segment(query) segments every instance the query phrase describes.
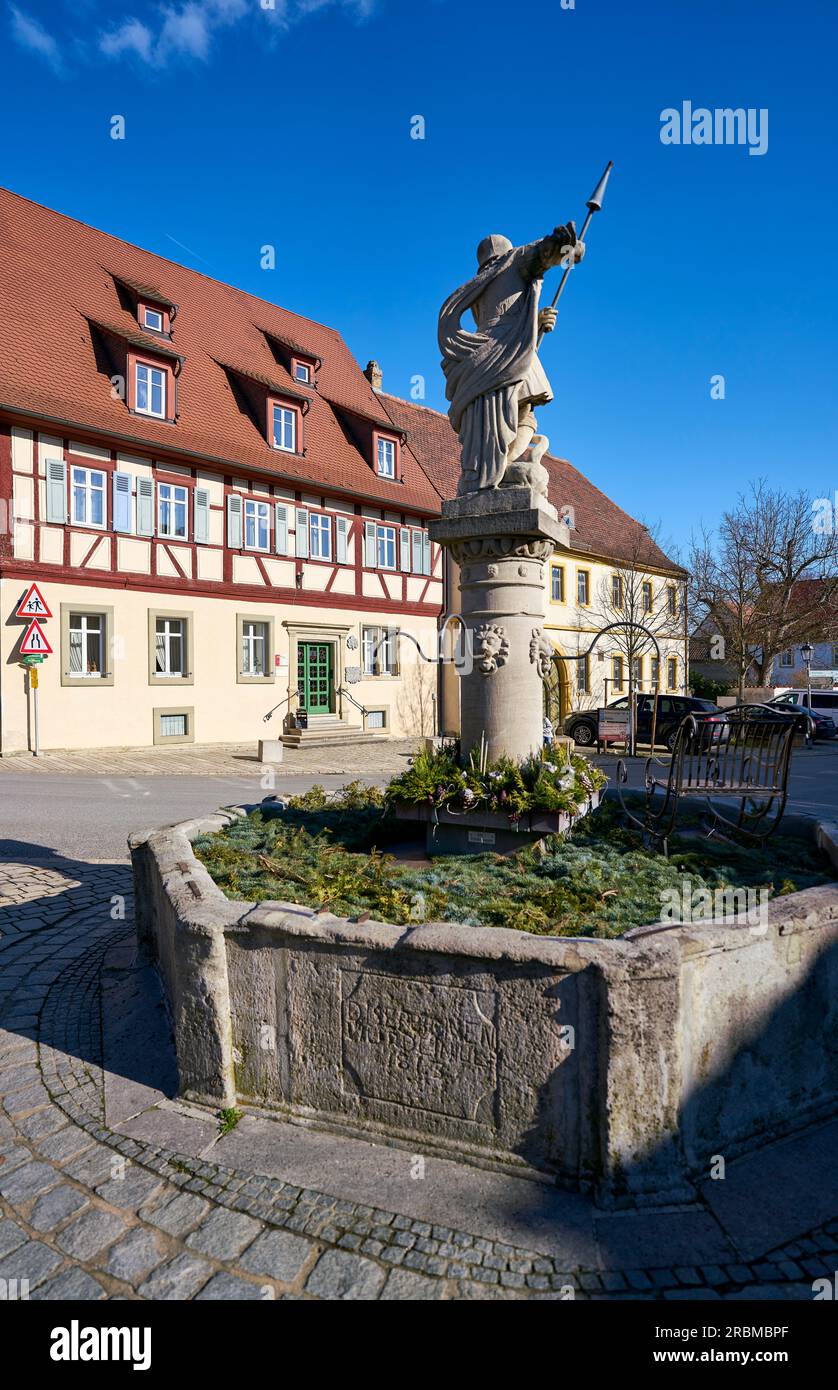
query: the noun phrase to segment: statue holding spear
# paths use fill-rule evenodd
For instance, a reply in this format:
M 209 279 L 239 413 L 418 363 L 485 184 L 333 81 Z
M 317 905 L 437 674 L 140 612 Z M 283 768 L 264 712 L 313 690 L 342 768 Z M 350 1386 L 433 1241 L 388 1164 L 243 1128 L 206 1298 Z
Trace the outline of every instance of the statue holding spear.
M 537 354 L 541 338 L 555 327 L 557 303 L 572 267 L 581 261 L 585 252 L 584 236 L 594 212 L 600 210 L 611 167 L 611 162 L 587 203 L 588 215 L 579 238 L 572 220 L 540 240 L 517 248 L 505 236 L 489 235 L 477 246 L 478 274 L 448 297 L 439 314 L 439 340 L 451 423 L 461 442 L 461 475 L 457 491 L 460 495 L 498 486 L 526 486 L 545 496 L 549 476 L 540 461 L 550 442 L 538 433 L 534 408 L 553 399 L 551 386 Z M 543 278 L 548 269 L 561 263 L 565 270 L 550 308 L 538 308 Z M 470 308 L 477 331 L 461 328 L 461 318 Z

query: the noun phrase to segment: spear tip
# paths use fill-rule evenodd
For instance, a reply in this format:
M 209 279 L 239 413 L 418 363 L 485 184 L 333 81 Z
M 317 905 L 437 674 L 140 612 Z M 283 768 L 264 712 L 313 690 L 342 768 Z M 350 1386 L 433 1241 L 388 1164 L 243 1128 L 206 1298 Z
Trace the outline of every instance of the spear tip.
M 588 200 L 586 204 L 591 213 L 601 210 L 607 185 L 613 165 L 613 161 L 609 160 L 604 172 L 596 188 Z

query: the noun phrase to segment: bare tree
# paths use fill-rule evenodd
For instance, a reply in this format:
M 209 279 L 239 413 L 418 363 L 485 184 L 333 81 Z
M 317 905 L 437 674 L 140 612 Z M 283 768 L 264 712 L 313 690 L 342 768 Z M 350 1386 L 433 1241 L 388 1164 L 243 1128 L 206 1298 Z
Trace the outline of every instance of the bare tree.
M 723 514 L 715 537 L 705 532 L 691 545 L 691 611 L 700 626 L 713 629 L 721 640 L 717 654 L 735 670 L 739 699 L 744 700 L 745 684 L 766 685 L 777 654 L 804 642 L 831 636 L 837 626 L 834 609 L 838 591 L 838 535 L 834 527 L 819 529 L 813 523 L 813 501 L 805 492 L 789 493 L 759 481 L 740 497 L 735 508 Z
M 637 687 L 636 665 L 647 655 L 665 662 L 674 643 L 683 651 L 685 628 L 686 574 L 680 570 L 669 573 L 660 571 L 664 558 L 655 533 L 644 527 L 634 535 L 628 554 L 610 566 L 610 572 L 602 577 L 592 603 L 593 612 L 602 627 L 619 623 L 608 636 L 608 643 L 614 653 L 621 657 L 628 679 L 629 695 L 632 699 Z M 658 685 L 665 675 L 662 670 L 658 672 Z

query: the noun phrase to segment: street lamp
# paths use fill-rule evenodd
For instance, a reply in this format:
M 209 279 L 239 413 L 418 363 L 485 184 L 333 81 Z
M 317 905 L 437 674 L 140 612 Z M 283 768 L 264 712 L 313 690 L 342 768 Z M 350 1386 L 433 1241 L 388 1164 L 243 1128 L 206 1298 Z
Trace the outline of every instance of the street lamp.
M 807 641 L 800 647 L 800 653 L 806 667 L 807 683 L 807 708 L 811 709 L 811 664 L 813 653 L 812 645 Z

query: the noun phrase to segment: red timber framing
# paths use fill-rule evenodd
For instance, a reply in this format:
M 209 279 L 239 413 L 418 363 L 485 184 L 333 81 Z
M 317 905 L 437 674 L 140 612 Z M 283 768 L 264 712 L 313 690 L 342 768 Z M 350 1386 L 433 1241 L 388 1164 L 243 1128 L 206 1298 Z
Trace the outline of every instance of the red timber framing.
M 336 487 L 318 496 L 314 488 L 293 488 L 293 496 L 253 491 L 253 484 L 292 487 L 274 472 L 257 475 L 228 461 L 157 448 L 152 453 L 132 437 L 105 437 L 66 422 L 4 412 L 0 417 L 0 496 L 5 514 L 0 532 L 0 575 L 158 594 L 212 596 L 335 610 L 363 610 L 372 613 L 406 613 L 414 616 L 439 617 L 443 602 L 428 598 L 431 583 L 442 581 L 442 562 L 438 546 L 431 547 L 431 576 L 400 571 L 399 565 L 385 573 L 400 580 L 397 594 L 389 594 L 381 571 L 364 566 L 364 522 L 375 521 L 395 527 L 397 552 L 401 527 L 426 529 L 430 517 L 382 507 L 379 499 L 359 498 Z M 62 563 L 41 560 L 40 526 L 58 527 L 41 515 L 40 452 L 39 433 L 61 440 L 67 471 L 67 497 L 70 506 L 73 465 L 105 473 L 105 526 L 96 527 L 68 521 L 63 525 Z M 124 535 L 124 539 L 146 539 L 152 551 L 150 575 L 117 569 L 117 540 L 124 534 L 113 532 L 112 479 L 119 451 L 150 464 L 155 484 L 155 536 Z M 331 517 L 332 560 L 277 555 L 273 542 L 275 503 L 285 504 L 293 517 L 297 508 L 326 513 Z M 34 559 L 15 559 L 13 552 L 13 483 L 11 427 L 29 430 L 33 436 L 34 524 Z M 226 531 L 227 497 L 232 494 L 269 504 L 270 538 L 268 551 L 228 547 Z M 224 505 L 210 504 L 211 513 L 220 515 L 223 546 L 194 542 L 194 493 L 199 473 L 211 473 L 223 481 Z M 187 488 L 187 538 L 158 537 L 159 482 Z M 305 567 L 329 567 L 332 571 L 323 589 L 306 589 L 298 586 L 279 587 L 270 582 L 265 560 L 291 561 L 297 577 Z M 221 549 L 223 580 L 197 579 L 197 552 Z M 254 558 L 265 584 L 249 584 L 233 580 L 233 556 L 244 555 Z M 354 561 L 337 565 L 335 516 L 347 517 L 349 545 L 354 544 Z M 70 535 L 88 534 L 91 543 L 78 564 L 70 564 Z M 110 542 L 109 568 L 84 568 L 104 537 Z M 355 575 L 352 593 L 335 592 L 334 585 L 339 571 Z M 157 575 L 157 548 L 165 550 L 176 576 Z M 101 460 L 71 452 L 71 442 L 108 451 Z M 364 575 L 376 575 L 381 596 L 364 593 Z M 423 580 L 419 598 L 408 600 L 408 580 Z M 329 512 L 327 498 L 343 501 L 352 511 Z M 178 559 L 177 550 L 190 552 L 192 574 L 187 573 Z M 246 492 L 234 485 L 234 479 L 249 484 Z

